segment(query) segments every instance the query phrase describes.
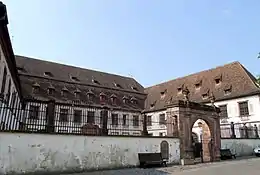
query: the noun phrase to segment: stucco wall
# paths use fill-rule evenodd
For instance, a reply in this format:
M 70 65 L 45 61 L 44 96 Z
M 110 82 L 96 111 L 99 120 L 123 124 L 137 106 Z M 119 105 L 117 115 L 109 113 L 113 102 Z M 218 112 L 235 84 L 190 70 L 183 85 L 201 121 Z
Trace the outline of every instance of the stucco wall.
M 137 152 L 160 152 L 160 145 L 161 141 L 166 140 L 169 144 L 169 163 L 178 163 L 180 158 L 179 145 L 179 139 L 175 138 L 157 138 L 127 137 L 112 137 L 90 136 L 80 136 L 58 135 L 28 134 L 6 133 L 0 133 L 0 174 L 5 173 L 41 172 L 48 171 L 54 171 L 58 172 L 65 171 L 84 170 L 120 167 L 135 166 L 139 164 Z
M 221 139 L 221 148 L 226 148 L 230 149 L 232 153 L 234 153 L 238 156 L 246 156 L 253 155 L 253 149 L 258 146 L 260 146 L 260 139 Z

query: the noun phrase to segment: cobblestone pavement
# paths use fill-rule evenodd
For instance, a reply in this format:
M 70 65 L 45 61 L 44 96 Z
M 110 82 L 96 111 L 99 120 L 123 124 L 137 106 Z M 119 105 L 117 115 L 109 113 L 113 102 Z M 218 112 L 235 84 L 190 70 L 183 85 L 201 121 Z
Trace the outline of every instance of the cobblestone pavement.
M 172 175 L 170 174 L 179 175 L 217 175 L 221 174 L 226 175 L 243 175 L 247 174 L 254 175 L 259 175 L 260 173 L 260 159 L 258 158 L 255 158 L 251 159 L 246 159 L 234 161 L 228 161 L 212 163 L 201 164 L 186 166 L 174 166 L 162 168 L 157 168 L 143 169 L 137 168 L 129 169 L 113 170 L 90 172 L 75 174 L 73 175 Z

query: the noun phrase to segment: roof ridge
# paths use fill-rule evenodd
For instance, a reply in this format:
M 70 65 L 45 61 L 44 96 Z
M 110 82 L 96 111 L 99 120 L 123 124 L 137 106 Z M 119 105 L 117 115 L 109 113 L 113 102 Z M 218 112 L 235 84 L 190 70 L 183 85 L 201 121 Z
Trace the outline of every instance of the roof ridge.
M 178 77 L 174 79 L 169 80 L 158 84 L 152 85 L 154 86 L 145 87 L 145 90 L 158 86 L 170 83 L 170 82 L 177 81 L 177 80 L 186 78 L 192 76 L 200 74 L 206 72 L 214 70 L 228 66 L 233 64 L 237 64 L 241 65 L 239 61 L 232 61 L 234 62 L 227 63 L 223 65 L 216 66 L 216 67 L 200 71 L 201 72 L 192 73 L 188 75 L 180 77 Z
M 60 63 L 52 61 L 40 59 L 36 58 L 30 57 L 19 55 L 15 55 L 15 57 L 22 57 L 24 59 L 29 59 L 33 60 L 40 61 L 53 64 L 57 64 L 63 66 L 65 66 L 78 69 L 87 70 L 93 71 L 97 73 L 100 73 L 110 75 L 116 76 L 124 78 L 132 79 L 136 81 L 133 77 L 126 76 L 112 73 L 104 72 L 97 70 L 93 69 L 89 69 L 73 65 L 63 64 L 65 63 Z

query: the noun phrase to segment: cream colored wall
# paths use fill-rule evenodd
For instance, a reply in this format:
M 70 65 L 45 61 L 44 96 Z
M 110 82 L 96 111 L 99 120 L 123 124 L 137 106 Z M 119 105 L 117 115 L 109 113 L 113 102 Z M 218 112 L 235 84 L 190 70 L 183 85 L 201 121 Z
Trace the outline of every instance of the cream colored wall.
M 26 134 L 4 133 L 0 133 L 1 146 L 0 147 L 0 174 L 4 174 L 8 173 L 12 174 L 21 173 L 53 172 L 72 171 L 91 170 L 95 169 L 112 168 L 135 166 L 139 165 L 138 153 L 153 152 L 160 152 L 160 145 L 162 141 L 167 141 L 169 144 L 169 163 L 179 163 L 180 159 L 179 139 L 175 138 L 156 138 L 152 137 L 148 138 L 136 137 L 120 137 L 84 136 L 55 135 L 35 134 Z

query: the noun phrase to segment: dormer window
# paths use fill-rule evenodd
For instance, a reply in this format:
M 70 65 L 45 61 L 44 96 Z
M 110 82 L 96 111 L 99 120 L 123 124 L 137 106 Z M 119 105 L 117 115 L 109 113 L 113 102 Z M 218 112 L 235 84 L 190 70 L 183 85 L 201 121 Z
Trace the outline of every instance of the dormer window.
M 232 90 L 232 85 L 227 85 L 224 89 L 224 95 L 230 95 Z
M 201 81 L 197 81 L 195 84 L 195 89 L 198 90 L 200 89 L 202 85 L 202 81 L 200 80 Z
M 79 82 L 79 79 L 75 76 L 71 76 L 71 80 L 78 82 Z
M 161 98 L 162 99 L 164 99 L 167 92 L 167 89 L 165 89 L 165 90 L 160 92 Z
M 89 101 L 93 101 L 94 97 L 94 94 L 90 89 L 87 93 L 87 97 Z
M 178 94 L 182 94 L 182 88 L 180 87 L 177 88 Z
M 77 88 L 74 92 L 75 97 L 77 98 L 81 97 L 80 96 L 81 91 Z
M 131 98 L 131 103 L 133 104 L 137 104 L 137 99 L 134 97 Z
M 99 81 L 95 79 L 92 79 L 92 83 L 99 85 L 100 85 Z
M 38 93 L 40 89 L 40 85 L 36 82 L 32 85 L 33 87 L 33 93 Z
M 103 103 L 105 102 L 106 98 L 106 94 L 102 92 L 100 94 L 100 102 Z
M 50 86 L 48 88 L 48 93 L 49 95 L 53 95 L 55 90 L 54 85 L 53 87 L 50 83 Z
M 137 87 L 132 86 L 131 88 L 135 91 L 138 91 Z
M 50 72 L 44 72 L 44 76 L 51 77 L 53 77 L 53 74 Z
M 24 67 L 17 67 L 18 72 L 21 73 L 26 73 L 26 71 Z
M 111 98 L 111 102 L 112 104 L 116 104 L 117 96 L 114 94 L 113 94 L 109 97 Z
M 65 86 L 64 86 L 61 91 L 61 95 L 64 97 L 67 97 L 69 91 L 68 90 Z
M 154 107 L 156 103 L 156 101 L 154 101 L 154 102 L 150 104 L 150 108 L 154 108 Z
M 215 80 L 215 85 L 220 85 L 222 81 L 222 75 L 217 75 L 219 76 L 216 76 L 214 80 Z
M 123 103 L 126 104 L 127 104 L 127 103 L 129 99 L 127 96 L 124 96 L 123 99 Z
M 116 83 L 114 83 L 115 87 L 119 88 L 123 88 L 122 87 L 120 84 Z
M 204 93 L 203 95 L 202 93 L 202 99 L 208 99 L 208 93 Z

